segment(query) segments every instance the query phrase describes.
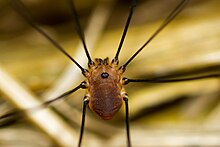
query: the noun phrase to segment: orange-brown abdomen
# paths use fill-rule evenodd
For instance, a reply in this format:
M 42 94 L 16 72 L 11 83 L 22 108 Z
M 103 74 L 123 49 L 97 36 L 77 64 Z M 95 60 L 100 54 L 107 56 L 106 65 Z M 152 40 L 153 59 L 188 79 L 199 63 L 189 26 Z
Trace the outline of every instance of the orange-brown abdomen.
M 91 100 L 91 104 L 93 111 L 97 113 L 101 118 L 106 119 L 111 119 L 118 111 L 121 107 L 122 103 L 122 99 L 120 98 L 120 94 L 114 83 L 103 83 L 94 87 L 94 90 L 91 96 L 92 96 Z

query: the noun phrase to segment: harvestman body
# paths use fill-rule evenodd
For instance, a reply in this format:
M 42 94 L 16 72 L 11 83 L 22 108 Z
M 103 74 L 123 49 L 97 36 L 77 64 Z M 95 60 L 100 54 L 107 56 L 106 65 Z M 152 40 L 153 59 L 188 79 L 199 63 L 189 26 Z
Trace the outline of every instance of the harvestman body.
M 129 126 L 129 117 L 128 98 L 123 86 L 129 83 L 134 82 L 148 82 L 153 83 L 174 82 L 192 80 L 200 79 L 202 78 L 219 77 L 219 74 L 194 77 L 189 78 L 169 79 L 129 79 L 122 76 L 125 71 L 127 66 L 155 37 L 168 24 L 182 11 L 186 4 L 187 4 L 188 0 L 182 0 L 168 16 L 161 25 L 155 32 L 128 60 L 123 66 L 119 66 L 119 61 L 118 57 L 126 35 L 132 16 L 134 8 L 136 4 L 136 0 L 132 0 L 132 2 L 128 17 L 122 36 L 117 52 L 115 56 L 111 62 L 108 58 L 102 59 L 97 58 L 93 62 L 90 56 L 85 42 L 84 35 L 79 22 L 75 7 L 72 0 L 67 0 L 72 12 L 73 19 L 75 24 L 76 30 L 83 44 L 86 55 L 88 59 L 88 69 L 83 68 L 79 63 L 74 60 L 64 49 L 47 34 L 38 26 L 35 24 L 29 12 L 22 3 L 18 0 L 9 0 L 21 16 L 25 18 L 29 25 L 30 25 L 36 30 L 50 41 L 54 46 L 71 60 L 81 70 L 83 75 L 85 76 L 86 80 L 72 90 L 66 92 L 58 97 L 44 103 L 43 104 L 44 106 L 49 104 L 70 94 L 80 89 L 86 89 L 86 94 L 84 98 L 83 104 L 82 121 L 81 129 L 78 146 L 79 147 L 81 146 L 83 136 L 85 120 L 86 109 L 87 105 L 104 120 L 109 120 L 118 112 L 122 105 L 123 101 L 125 102 L 125 119 L 127 135 L 127 146 L 131 147 L 130 131 Z M 14 113 L 9 113 L 0 117 L 0 119 L 6 118 L 14 115 Z
M 124 82 L 122 78 L 122 73 L 124 72 L 120 69 L 118 69 L 118 63 L 116 62 L 111 62 L 110 64 L 108 58 L 107 58 L 103 60 L 101 59 L 96 59 L 95 64 L 91 65 L 89 65 L 89 71 L 85 73 L 86 79 L 87 77 L 88 89 L 85 98 L 89 100 L 89 105 L 91 109 L 95 112 L 102 118 L 106 120 L 108 120 L 112 118 L 118 111 L 121 107 L 123 98 L 126 98 L 126 94 L 122 86 Z

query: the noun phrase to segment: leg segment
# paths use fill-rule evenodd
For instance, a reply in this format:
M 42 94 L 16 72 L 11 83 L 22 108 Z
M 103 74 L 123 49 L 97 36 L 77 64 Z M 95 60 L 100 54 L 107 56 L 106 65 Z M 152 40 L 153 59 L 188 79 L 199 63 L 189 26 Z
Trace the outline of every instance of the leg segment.
M 85 95 L 83 102 L 82 118 L 81 126 L 80 135 L 80 136 L 78 144 L 78 147 L 80 147 L 82 142 L 83 135 L 84 131 L 85 121 L 86 109 L 89 102 L 89 98 L 86 96 Z
M 128 98 L 126 95 L 123 99 L 125 103 L 125 121 L 126 125 L 127 139 L 127 147 L 131 147 L 130 131 L 129 122 L 129 109 L 128 102 Z

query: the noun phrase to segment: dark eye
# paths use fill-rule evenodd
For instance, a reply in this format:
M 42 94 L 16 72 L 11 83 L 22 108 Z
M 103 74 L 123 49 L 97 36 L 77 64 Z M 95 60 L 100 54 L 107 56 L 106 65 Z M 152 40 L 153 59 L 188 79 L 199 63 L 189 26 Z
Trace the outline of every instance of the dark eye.
M 108 78 L 109 74 L 107 72 L 103 72 L 101 75 L 102 78 Z

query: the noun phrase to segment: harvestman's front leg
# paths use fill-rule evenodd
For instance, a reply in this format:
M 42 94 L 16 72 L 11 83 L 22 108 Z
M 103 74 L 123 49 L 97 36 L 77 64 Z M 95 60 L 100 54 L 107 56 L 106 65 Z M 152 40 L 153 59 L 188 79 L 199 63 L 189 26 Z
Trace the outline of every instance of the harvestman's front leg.
M 82 116 L 81 127 L 79 140 L 78 145 L 78 147 L 82 146 L 81 145 L 83 136 L 85 123 L 86 109 L 89 103 L 89 97 L 90 96 L 86 95 L 83 100 L 83 105 Z

